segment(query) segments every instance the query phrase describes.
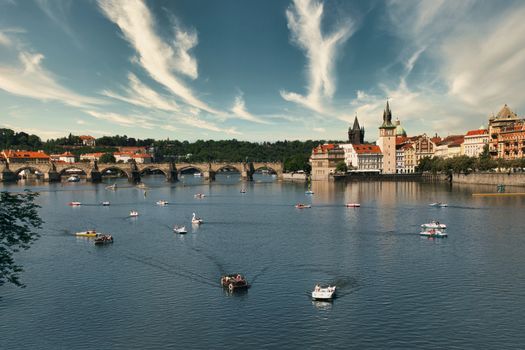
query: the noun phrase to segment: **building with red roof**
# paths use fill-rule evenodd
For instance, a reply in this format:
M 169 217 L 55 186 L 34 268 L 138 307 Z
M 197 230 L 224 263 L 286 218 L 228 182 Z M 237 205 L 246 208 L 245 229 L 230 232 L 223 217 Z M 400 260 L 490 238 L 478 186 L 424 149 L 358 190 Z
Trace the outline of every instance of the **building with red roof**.
M 95 153 L 88 153 L 80 155 L 80 160 L 83 161 L 99 161 L 100 157 L 105 154 L 102 152 L 97 152 Z
M 41 163 L 47 163 L 50 161 L 50 157 L 42 151 L 35 151 L 15 150 L 17 151 L 11 150 L 5 150 L 1 152 L 7 163 L 34 163 L 32 164 Z
M 344 149 L 345 161 L 348 168 L 356 172 L 376 172 L 378 173 L 382 172 L 383 166 L 382 162 L 383 160 L 383 155 L 379 146 L 372 144 L 345 144 L 340 146 Z
M 81 141 L 83 146 L 85 146 L 94 147 L 96 144 L 96 139 L 93 137 L 89 135 L 81 135 L 79 137 Z
M 464 137 L 463 147 L 462 154 L 466 155 L 470 157 L 477 157 L 482 153 L 484 148 L 489 142 L 489 134 L 488 130 L 483 127 L 479 129 L 473 130 L 468 131 Z
M 312 180 L 327 180 L 330 176 L 334 174 L 338 163 L 340 162 L 344 162 L 345 158 L 344 155 L 344 151 L 339 145 L 331 144 L 322 144 L 324 145 L 319 145 L 313 149 L 310 158 L 310 164 L 312 168 L 311 172 L 311 176 Z
M 152 156 L 149 154 L 134 154 L 133 156 L 132 154 L 132 159 L 138 164 L 145 164 L 152 163 Z
M 65 152 L 61 154 L 52 154 L 50 155 L 50 159 L 55 162 L 71 163 L 75 163 L 76 159 L 76 157 L 70 152 Z

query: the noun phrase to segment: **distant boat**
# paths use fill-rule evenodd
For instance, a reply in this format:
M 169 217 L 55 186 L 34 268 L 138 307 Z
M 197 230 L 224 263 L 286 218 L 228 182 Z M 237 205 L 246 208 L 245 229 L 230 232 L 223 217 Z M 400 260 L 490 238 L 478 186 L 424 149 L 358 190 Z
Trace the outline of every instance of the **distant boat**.
M 142 189 L 146 189 L 148 187 L 143 183 L 142 182 L 138 184 L 137 187 L 138 188 Z
M 295 208 L 300 209 L 311 208 L 311 205 L 303 204 L 304 203 L 299 203 L 295 205 Z
M 74 202 L 69 202 L 68 205 L 71 206 L 80 206 L 83 204 L 80 202 L 72 201 Z
M 199 172 L 197 172 L 192 175 L 196 177 L 201 177 L 203 174 Z
M 110 202 L 108 201 L 104 201 L 100 203 L 102 204 L 100 205 L 105 206 L 110 206 Z
M 181 226 L 175 225 L 173 229 L 175 233 L 184 234 L 188 233 L 187 232 L 187 231 L 185 227 L 186 226 Z
M 240 193 L 246 193 L 246 189 L 244 188 L 243 187 L 240 191 Z
M 434 220 L 429 223 L 422 224 L 421 227 L 423 229 L 434 229 L 443 230 L 447 228 L 447 226 L 446 225 L 441 223 L 438 221 L 437 221 Z
M 443 238 L 448 236 L 447 233 L 441 230 L 437 229 L 430 229 L 420 232 L 420 234 L 421 236 Z
M 311 294 L 313 300 L 322 300 L 327 301 L 332 300 L 335 294 L 336 290 L 336 286 L 331 286 L 321 287 L 320 285 L 316 285 L 314 289 Z
M 305 190 L 305 194 L 308 194 L 311 195 L 315 193 L 311 190 L 307 190 L 306 192 Z
M 67 181 L 70 182 L 78 182 L 80 181 L 80 177 L 76 176 L 78 175 L 73 175 L 69 177 L 68 177 Z
M 435 203 L 430 203 L 429 206 L 436 207 L 448 207 L 448 204 L 447 203 L 437 202 L 433 202 Z
M 84 231 L 75 233 L 76 236 L 79 237 L 85 237 L 92 238 L 97 237 L 101 234 L 99 233 L 98 233 L 94 230 L 87 230 L 89 231 Z
M 130 210 L 129 216 L 132 217 L 138 217 L 139 215 L 138 211 L 136 211 L 132 210 L 131 212 Z
M 192 220 L 191 219 L 192 224 L 199 225 L 203 223 L 203 220 L 198 217 L 197 218 L 195 213 L 193 213 Z
M 106 190 L 116 190 L 117 188 L 116 182 L 115 184 L 111 185 L 105 187 Z
M 168 201 L 160 200 L 155 203 L 160 206 L 164 206 L 168 205 Z
M 358 203 L 348 203 L 347 202 L 346 207 L 350 207 L 354 208 L 362 206 Z
M 95 238 L 94 243 L 96 245 L 101 245 L 106 244 L 113 243 L 113 239 L 112 235 L 106 234 L 102 234 L 104 235 L 99 235 L 99 236 Z
M 194 195 L 194 199 L 195 198 L 201 199 L 206 197 L 206 195 L 202 193 L 198 193 Z

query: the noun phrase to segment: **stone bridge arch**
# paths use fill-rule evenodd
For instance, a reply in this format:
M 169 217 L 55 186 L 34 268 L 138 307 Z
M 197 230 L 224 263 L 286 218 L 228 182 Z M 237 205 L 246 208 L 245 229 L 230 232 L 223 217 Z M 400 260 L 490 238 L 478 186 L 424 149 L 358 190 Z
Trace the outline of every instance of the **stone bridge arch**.
M 100 167 L 100 171 L 101 175 L 105 173 L 109 170 L 118 170 L 120 174 L 121 173 L 124 173 L 130 182 L 132 178 L 133 180 L 133 176 L 131 172 L 131 169 L 125 169 L 124 167 L 120 166 L 117 164 L 104 164 Z

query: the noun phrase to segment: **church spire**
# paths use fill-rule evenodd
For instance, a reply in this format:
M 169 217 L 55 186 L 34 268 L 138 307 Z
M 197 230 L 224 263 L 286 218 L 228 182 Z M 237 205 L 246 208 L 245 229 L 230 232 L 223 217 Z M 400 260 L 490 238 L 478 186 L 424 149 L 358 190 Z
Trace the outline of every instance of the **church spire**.
M 387 99 L 386 107 L 383 114 L 383 122 L 382 127 L 394 127 L 394 125 L 392 123 L 392 113 L 389 106 L 389 102 Z
M 356 130 L 360 130 L 360 128 L 359 123 L 357 117 L 357 113 L 354 120 L 353 128 L 351 129 Z

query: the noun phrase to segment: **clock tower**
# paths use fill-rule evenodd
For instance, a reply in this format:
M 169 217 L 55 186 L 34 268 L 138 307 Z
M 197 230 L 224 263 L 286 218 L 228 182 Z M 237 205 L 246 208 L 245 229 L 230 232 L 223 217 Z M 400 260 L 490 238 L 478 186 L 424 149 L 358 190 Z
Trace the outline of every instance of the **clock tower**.
M 383 115 L 383 122 L 379 129 L 379 136 L 378 145 L 380 146 L 383 156 L 383 163 L 382 174 L 396 174 L 396 126 L 392 122 L 392 114 L 389 105 L 388 100 Z

